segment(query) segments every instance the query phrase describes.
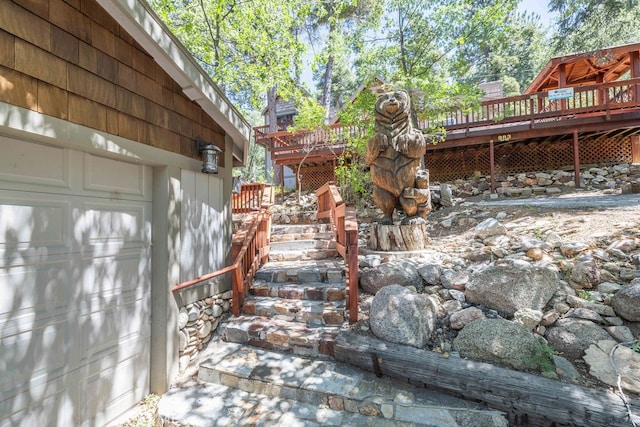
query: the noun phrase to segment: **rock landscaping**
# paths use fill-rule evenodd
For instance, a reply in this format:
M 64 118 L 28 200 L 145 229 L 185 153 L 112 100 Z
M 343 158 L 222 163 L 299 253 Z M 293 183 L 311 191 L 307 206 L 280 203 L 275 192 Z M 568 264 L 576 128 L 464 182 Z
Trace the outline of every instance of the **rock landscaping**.
M 441 206 L 428 217 L 431 249 L 409 253 L 388 253 L 367 251 L 368 223 L 376 220 L 372 210 L 360 209 L 360 249 L 361 317 L 366 319 L 354 327 L 355 331 L 402 344 L 421 347 L 415 340 L 400 333 L 389 334 L 388 317 L 379 315 L 404 306 L 417 298 L 413 293 L 429 297 L 430 308 L 419 315 L 410 315 L 414 308 L 393 317 L 393 325 L 398 331 L 425 330 L 424 325 L 435 321 L 435 327 L 422 348 L 445 354 L 454 350 L 462 356 L 578 384 L 603 387 L 616 386 L 617 377 L 609 360 L 611 351 L 616 346 L 615 358 L 618 372 L 626 374 L 621 386 L 628 392 L 637 393 L 640 373 L 635 367 L 640 353 L 636 353 L 640 329 L 640 207 L 598 210 L 597 198 L 603 194 L 621 194 L 622 188 L 637 179 L 638 168 L 623 165 L 606 168 L 592 168 L 581 175 L 584 182 L 610 188 L 602 190 L 572 190 L 572 196 L 593 196 L 594 205 L 577 209 L 554 208 L 539 208 L 526 205 L 492 206 L 483 203 L 488 197 L 460 198 L 461 193 L 480 194 L 482 186 L 471 183 L 446 185 L 454 195 L 450 207 Z M 566 172 L 531 176 L 524 174 L 505 179 L 511 189 L 527 182 L 531 185 L 557 185 Z M 397 290 L 382 308 L 377 296 L 385 292 L 386 286 Z M 400 276 L 398 270 L 410 276 L 417 271 L 422 283 Z M 502 191 L 504 198 L 515 196 Z

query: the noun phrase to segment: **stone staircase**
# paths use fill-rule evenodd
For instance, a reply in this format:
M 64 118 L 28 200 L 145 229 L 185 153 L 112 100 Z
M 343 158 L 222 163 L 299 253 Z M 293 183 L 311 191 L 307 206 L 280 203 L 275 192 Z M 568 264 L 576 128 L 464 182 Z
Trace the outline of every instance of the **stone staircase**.
M 241 316 L 230 318 L 219 328 L 222 340 L 211 340 L 198 370 L 198 381 L 188 387 L 174 388 L 162 397 L 157 411 L 163 426 L 316 426 L 508 426 L 503 414 L 457 398 L 421 389 L 387 378 L 381 379 L 370 373 L 334 361 L 334 341 L 341 329 L 347 326 L 345 295 L 345 269 L 343 259 L 338 257 L 332 243 L 329 226 L 322 224 L 273 225 L 272 230 L 270 261 L 258 271 L 244 304 Z
M 244 303 L 241 316 L 229 319 L 223 327 L 222 337 L 225 341 L 301 355 L 319 357 L 333 357 L 333 340 L 345 322 L 345 282 L 344 261 L 338 257 L 329 224 L 273 225 L 272 229 L 269 262 L 258 271 Z

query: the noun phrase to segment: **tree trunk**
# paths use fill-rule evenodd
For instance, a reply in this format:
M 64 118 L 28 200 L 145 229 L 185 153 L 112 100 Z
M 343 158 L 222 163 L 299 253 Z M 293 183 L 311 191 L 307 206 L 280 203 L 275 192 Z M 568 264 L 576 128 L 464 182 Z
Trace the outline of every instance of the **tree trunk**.
M 386 225 L 374 223 L 371 225 L 370 244 L 370 248 L 374 250 L 385 251 L 405 251 L 422 250 L 428 248 L 429 240 L 427 228 L 426 224 L 395 225 Z
M 325 70 L 323 85 L 322 103 L 325 109 L 325 124 L 329 124 L 329 120 L 331 111 L 331 100 L 332 72 L 334 59 L 333 55 L 330 54 L 328 58 Z
M 484 363 L 463 359 L 455 355 L 445 357 L 440 354 L 342 331 L 335 340 L 335 359 L 374 372 L 379 376 L 386 375 L 404 380 L 471 400 L 484 402 L 490 407 L 507 412 L 511 419 L 515 419 L 514 425 L 550 425 L 555 422 L 564 425 L 591 426 L 627 426 L 631 425 L 624 403 L 620 397 L 605 390 L 597 390 L 553 380 Z M 630 403 L 633 414 L 640 413 L 640 402 L 631 399 Z M 634 422 L 640 422 L 640 416 L 634 415 Z
M 268 90 L 267 95 L 267 114 L 269 129 L 269 133 L 275 132 L 278 130 L 277 115 L 276 105 L 277 103 L 277 86 L 274 86 Z M 273 185 L 279 185 L 282 179 L 281 174 L 281 169 L 272 163 L 273 173 Z M 269 147 L 269 154 L 271 157 L 272 144 Z

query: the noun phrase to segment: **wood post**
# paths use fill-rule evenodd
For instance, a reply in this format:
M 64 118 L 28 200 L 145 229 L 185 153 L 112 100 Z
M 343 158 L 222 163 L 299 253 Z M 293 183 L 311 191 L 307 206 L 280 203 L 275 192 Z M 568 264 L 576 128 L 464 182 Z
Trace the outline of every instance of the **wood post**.
M 640 135 L 636 134 L 637 135 L 632 135 L 630 136 L 632 152 L 632 164 L 636 164 L 640 163 Z
M 580 189 L 580 169 L 579 148 L 579 144 L 578 133 L 577 129 L 574 129 L 573 134 L 573 149 L 574 169 L 574 173 L 575 187 Z
M 489 146 L 490 162 L 490 173 L 491 191 L 493 194 L 496 190 L 495 169 L 495 161 L 494 144 L 493 140 L 490 140 Z
M 558 88 L 562 88 L 566 87 L 566 69 L 565 64 L 560 64 L 558 68 L 559 73 L 558 76 Z M 560 102 L 560 110 L 563 111 L 566 109 L 567 105 L 566 99 L 561 99 Z
M 640 78 L 640 51 L 630 52 L 630 70 L 631 78 Z M 636 104 L 640 99 L 640 85 L 636 84 L 635 91 L 635 98 Z

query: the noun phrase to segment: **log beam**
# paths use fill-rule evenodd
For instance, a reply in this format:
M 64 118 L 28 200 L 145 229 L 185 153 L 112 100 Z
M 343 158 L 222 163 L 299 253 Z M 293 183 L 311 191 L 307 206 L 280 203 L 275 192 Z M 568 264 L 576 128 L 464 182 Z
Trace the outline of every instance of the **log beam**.
M 490 364 L 466 360 L 453 355 L 446 357 L 436 353 L 383 341 L 349 332 L 342 332 L 335 340 L 335 356 L 338 361 L 345 362 L 372 372 L 422 384 L 435 390 L 441 391 L 471 400 L 484 402 L 490 407 L 507 412 L 512 416 L 548 421 L 547 425 L 555 422 L 564 425 L 595 426 L 631 426 L 624 403 L 619 396 L 604 390 L 597 390 L 553 380 L 530 374 L 501 368 Z M 640 423 L 640 402 L 631 399 L 630 403 L 635 423 Z M 376 364 L 372 359 L 373 354 L 376 358 Z

